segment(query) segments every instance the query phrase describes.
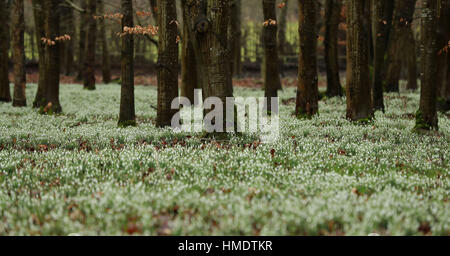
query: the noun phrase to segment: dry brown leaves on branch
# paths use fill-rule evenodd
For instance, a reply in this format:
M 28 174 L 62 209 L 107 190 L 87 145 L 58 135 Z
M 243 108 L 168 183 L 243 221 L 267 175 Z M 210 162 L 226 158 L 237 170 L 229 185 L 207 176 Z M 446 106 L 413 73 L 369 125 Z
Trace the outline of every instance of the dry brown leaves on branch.
M 132 35 L 130 34 L 137 35 L 149 35 L 153 36 L 157 35 L 158 31 L 158 27 L 157 26 L 149 25 L 145 27 L 143 27 L 138 25 L 134 27 L 129 27 L 125 26 L 122 33 L 119 33 L 119 36 L 122 37 L 126 35 Z
M 269 26 L 273 26 L 277 25 L 277 21 L 272 19 L 268 19 L 270 20 L 266 20 L 263 24 L 265 27 Z
M 49 38 L 42 37 L 41 40 L 43 43 L 49 46 L 57 45 L 56 44 L 56 42 L 62 42 L 71 40 L 71 37 L 68 35 L 66 34 L 61 36 L 55 37 L 55 39 L 53 40 Z

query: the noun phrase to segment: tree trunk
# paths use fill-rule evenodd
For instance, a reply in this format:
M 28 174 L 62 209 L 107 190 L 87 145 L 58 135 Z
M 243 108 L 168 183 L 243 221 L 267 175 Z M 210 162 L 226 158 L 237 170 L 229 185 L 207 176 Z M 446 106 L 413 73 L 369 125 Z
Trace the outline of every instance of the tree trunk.
M 438 38 L 437 44 L 441 49 L 448 45 L 448 43 L 450 40 L 450 2 L 441 0 L 441 4 L 439 12 L 439 20 L 437 34 Z M 447 66 L 447 59 L 448 61 L 447 55 L 450 53 L 441 52 L 438 57 L 438 64 L 437 93 L 437 98 L 440 100 L 444 100 L 446 92 Z
M 87 0 L 81 0 L 81 8 L 85 11 L 80 13 L 79 20 L 79 28 L 78 45 L 78 69 L 77 80 L 83 80 L 84 76 L 84 62 L 86 47 L 86 37 L 87 31 L 86 33 L 87 19 Z
M 99 21 L 99 28 L 100 38 L 102 49 L 102 71 L 103 83 L 108 84 L 111 82 L 111 73 L 110 60 L 108 44 L 107 37 L 105 22 L 105 21 L 102 17 Z M 104 15 L 104 0 L 98 0 L 98 6 L 100 15 Z
M 197 62 L 195 54 L 193 47 L 192 36 L 188 27 L 188 15 L 186 6 L 184 1 L 182 1 L 183 23 L 183 36 L 182 41 L 181 64 L 182 74 L 181 89 L 180 96 L 188 98 L 190 102 L 194 102 L 194 90 L 197 88 L 201 88 L 197 74 Z
M 241 51 L 241 35 L 242 35 L 241 31 L 242 1 L 240 0 L 231 0 L 230 17 L 230 29 L 229 34 L 230 38 L 229 38 L 231 58 L 230 59 L 230 68 L 232 75 L 239 78 L 242 74 Z
M 151 11 L 153 19 L 155 25 L 158 25 L 158 9 L 157 0 L 149 0 L 150 8 L 151 6 Z
M 289 1 L 287 0 L 283 0 L 282 3 L 284 5 L 281 9 L 279 21 L 278 41 L 278 45 L 279 53 L 282 56 L 279 56 L 280 66 L 280 73 L 283 77 L 284 75 L 284 69 L 285 55 L 289 54 L 288 49 L 288 43 L 286 38 L 287 30 L 287 21 L 288 7 Z
M 386 76 L 386 92 L 399 92 L 399 83 L 403 61 L 412 55 L 415 59 L 415 49 L 412 48 L 410 40 L 411 40 L 413 15 L 414 15 L 416 0 L 396 0 L 395 5 L 393 19 L 388 52 L 388 68 Z M 410 82 L 412 88 L 417 81 L 417 77 Z M 415 72 L 413 69 L 411 72 Z
M 421 39 L 421 54 L 422 68 L 420 106 L 416 116 L 416 129 L 438 129 L 438 120 L 436 108 L 436 96 L 437 74 L 438 69 L 437 62 L 439 47 L 437 43 L 438 7 L 438 2 L 441 0 L 422 0 Z
M 364 19 L 368 19 L 368 15 L 364 11 L 365 2 L 369 0 L 347 0 L 347 7 L 347 83 L 346 87 L 347 101 L 347 118 L 353 121 L 364 121 L 369 119 L 373 116 L 371 100 L 371 86 L 367 83 L 370 81 L 369 66 L 369 58 L 368 29 L 364 27 L 367 23 Z
M 38 50 L 39 66 L 39 77 L 37 90 L 33 105 L 34 108 L 39 108 L 44 102 L 43 96 L 44 92 L 44 88 L 46 85 L 46 81 L 45 74 L 46 76 L 45 68 L 46 70 L 45 46 L 41 39 L 46 37 L 45 25 L 46 19 L 46 12 L 44 8 L 44 0 L 32 0 L 35 24 L 36 42 Z
M 342 87 L 340 80 L 339 67 L 338 37 L 339 26 L 341 19 L 341 15 L 342 5 L 341 0 L 326 0 L 325 13 L 325 17 L 326 29 L 324 42 L 325 50 L 325 61 L 327 73 L 327 89 L 326 93 L 328 97 L 343 96 Z
M 96 53 L 97 27 L 97 21 L 93 18 L 96 14 L 96 6 L 97 0 L 87 0 L 87 35 L 86 33 L 87 42 L 85 51 L 84 74 L 84 88 L 90 90 L 95 90 L 95 59 Z
M 74 61 L 74 44 L 75 36 L 74 38 L 75 33 L 74 14 L 73 8 L 69 7 L 62 7 L 64 8 L 63 12 L 64 14 L 63 18 L 64 22 L 63 21 L 64 27 L 64 34 L 67 34 L 72 37 L 71 40 L 66 41 L 64 44 L 64 60 L 63 64 L 65 73 L 67 75 L 71 75 L 73 71 Z
M 174 0 L 158 0 L 158 16 L 159 32 L 158 55 L 158 95 L 157 118 L 156 126 L 161 127 L 170 126 L 173 116 L 177 111 L 171 109 L 171 104 L 174 99 L 178 97 L 178 47 L 177 38 L 178 34 L 177 19 L 176 4 Z
M 55 44 L 51 45 L 47 44 L 45 47 L 45 76 L 46 84 L 43 89 L 43 99 L 41 107 L 41 113 L 45 113 L 49 114 L 56 113 L 60 113 L 62 110 L 59 100 L 60 64 L 60 45 L 63 42 L 58 42 L 54 39 L 60 35 L 60 19 L 61 9 L 59 0 L 45 0 L 46 21 L 45 27 L 47 28 L 46 34 L 46 38 L 50 39 L 55 41 Z
M 299 46 L 299 57 L 298 80 L 296 111 L 296 115 L 299 117 L 310 117 L 318 113 L 318 85 L 317 62 L 316 54 L 317 50 L 316 16 L 316 8 L 314 0 L 299 0 Z
M 26 84 L 25 59 L 24 42 L 25 23 L 24 16 L 24 0 L 13 0 L 12 7 L 12 17 L 13 39 L 13 51 L 14 73 L 14 89 L 13 106 L 18 107 L 22 107 L 26 106 L 26 96 L 25 92 Z
M 131 34 L 124 34 L 122 36 L 121 77 L 122 82 L 121 87 L 121 97 L 119 121 L 119 126 L 123 127 L 136 125 L 134 95 L 134 36 Z M 133 5 L 132 0 L 121 0 L 122 12 L 123 16 L 122 23 L 122 33 L 124 33 L 124 27 L 134 27 L 133 16 Z
M 372 1 L 373 7 L 373 16 L 372 21 L 374 46 L 373 83 L 372 87 L 373 97 L 373 104 L 374 110 L 378 110 L 385 111 L 383 92 L 384 83 L 385 67 L 386 62 L 385 59 L 389 43 L 394 5 L 394 0 L 380 0 L 378 1 Z
M 8 73 L 9 75 L 9 55 L 8 57 L 9 47 L 10 30 L 9 21 L 9 6 L 8 1 L 0 0 L 0 16 L 3 17 L 3 23 L 0 27 L 0 38 L 3 38 L 0 41 L 0 102 L 11 102 L 11 96 L 9 80 Z
M 278 90 L 282 89 L 280 78 L 279 69 L 278 44 L 277 43 L 277 33 L 278 27 L 276 13 L 276 0 L 263 0 L 263 11 L 265 24 L 263 30 L 263 34 L 264 54 L 265 58 L 264 63 L 264 78 L 265 97 L 267 101 L 267 110 L 270 111 L 271 109 L 271 98 L 278 96 Z

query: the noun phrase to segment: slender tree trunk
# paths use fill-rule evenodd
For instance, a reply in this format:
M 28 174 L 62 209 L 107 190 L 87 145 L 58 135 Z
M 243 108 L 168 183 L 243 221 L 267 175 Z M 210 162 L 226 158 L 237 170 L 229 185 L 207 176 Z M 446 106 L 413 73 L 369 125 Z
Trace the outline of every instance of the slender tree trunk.
M 36 41 L 37 46 L 38 50 L 39 66 L 39 77 L 37 90 L 33 105 L 34 108 L 38 108 L 43 104 L 44 98 L 43 100 L 44 88 L 46 85 L 46 81 L 45 74 L 46 76 L 45 68 L 46 70 L 45 46 L 41 39 L 46 37 L 45 25 L 46 19 L 46 12 L 44 8 L 44 0 L 32 0 L 35 25 Z
M 124 34 L 122 37 L 122 45 L 121 78 L 122 82 L 121 87 L 121 97 L 119 121 L 119 126 L 125 127 L 128 126 L 135 126 L 136 124 L 135 110 L 134 95 L 134 36 L 131 34 Z M 123 16 L 122 23 L 122 33 L 124 33 L 124 27 L 134 27 L 133 16 L 133 5 L 132 0 L 121 0 L 122 12 Z
M 63 10 L 64 15 L 63 20 L 64 20 L 63 25 L 64 23 L 64 34 L 69 34 L 67 35 L 71 36 L 71 40 L 66 41 L 64 44 L 64 60 L 63 64 L 65 72 L 66 75 L 70 75 L 73 73 L 74 59 L 74 49 L 75 31 L 74 14 L 74 10 L 70 7 L 64 7 L 64 12 Z
M 437 34 L 438 38 L 437 45 L 442 49 L 449 44 L 450 38 L 450 2 L 448 1 L 441 0 L 441 4 L 439 9 L 439 20 Z M 443 51 L 438 55 L 438 64 L 437 93 L 437 98 L 442 101 L 445 97 L 446 92 L 447 66 L 447 59 L 448 61 L 447 55 L 450 54 Z
M 386 62 L 385 60 L 389 43 L 394 5 L 394 0 L 382 0 L 376 1 L 372 0 L 373 8 L 373 16 L 372 20 L 374 47 L 374 64 L 372 92 L 373 92 L 373 102 L 374 110 L 378 110 L 385 111 L 383 92 L 384 85 L 385 67 Z
M 97 21 L 93 18 L 96 14 L 96 8 L 97 0 L 87 0 L 87 36 L 86 34 L 87 42 L 85 52 L 84 75 L 84 88 L 90 90 L 95 90 L 95 60 L 96 53 L 97 27 Z
M 231 55 L 230 62 L 232 75 L 236 77 L 241 77 L 242 70 L 241 55 L 241 34 L 242 36 L 241 29 L 241 20 L 242 0 L 231 0 L 230 16 L 230 28 L 229 35 L 230 49 Z
M 43 90 L 43 99 L 40 112 L 49 114 L 56 113 L 60 113 L 62 110 L 59 100 L 60 65 L 60 45 L 63 42 L 55 42 L 55 45 L 45 45 L 45 76 L 46 84 Z M 46 38 L 53 40 L 60 35 L 60 22 L 61 8 L 59 0 L 45 0 L 46 20 L 45 26 L 47 29 L 46 34 Z
M 171 104 L 174 99 L 178 97 L 178 47 L 177 38 L 178 34 L 177 19 L 176 4 L 174 0 L 158 0 L 159 33 L 158 54 L 158 96 L 157 119 L 156 126 L 161 127 L 170 126 L 173 116 L 177 111 L 171 109 Z
M 360 121 L 369 119 L 373 116 L 371 100 L 371 86 L 367 83 L 370 81 L 369 66 L 369 58 L 368 29 L 363 26 L 368 23 L 363 20 L 368 18 L 367 13 L 364 13 L 366 1 L 369 0 L 347 0 L 347 24 L 348 28 L 347 33 L 347 83 L 346 87 L 347 99 L 347 118 L 353 121 Z
M 439 47 L 437 43 L 438 8 L 439 0 L 422 0 L 421 39 L 421 62 L 422 67 L 420 107 L 416 117 L 416 129 L 438 129 L 438 120 L 436 108 L 436 96 L 437 74 L 438 69 L 437 62 Z
M 78 47 L 78 69 L 77 80 L 83 80 L 84 76 L 84 62 L 86 47 L 86 37 L 87 31 L 86 33 L 87 21 L 87 0 L 80 0 L 81 2 L 81 8 L 85 11 L 81 13 L 80 12 L 79 21 L 79 26 Z
M 100 38 L 102 49 L 102 71 L 103 83 L 108 84 L 111 82 L 111 72 L 110 61 L 109 50 L 106 30 L 105 21 L 103 18 L 99 20 L 99 28 Z M 104 0 L 98 0 L 98 6 L 100 15 L 104 15 Z
M 278 46 L 280 57 L 279 55 L 280 63 L 280 73 L 283 77 L 284 75 L 284 69 L 285 57 L 288 53 L 288 43 L 286 38 L 287 30 L 287 21 L 288 7 L 289 1 L 287 0 L 283 0 L 281 3 L 285 5 L 281 8 L 279 19 L 278 44 Z
M 24 40 L 25 25 L 24 14 L 24 0 L 13 0 L 12 6 L 12 10 L 13 14 L 12 17 L 13 39 L 13 51 L 14 73 L 14 89 L 13 106 L 18 107 L 22 107 L 26 106 L 26 96 L 25 92 L 26 84 L 25 61 Z
M 403 54 L 404 61 L 406 64 L 408 72 L 407 85 L 407 89 L 411 90 L 415 90 L 419 87 L 418 86 L 417 82 L 418 78 L 416 48 L 416 44 L 414 36 L 414 34 L 411 27 L 410 27 L 406 33 L 406 41 L 409 42 L 405 47 L 405 50 Z
M 157 0 L 149 0 L 150 8 L 151 6 L 151 11 L 153 19 L 155 25 L 158 25 L 158 9 Z
M 300 117 L 310 117 L 318 113 L 318 85 L 317 62 L 316 52 L 317 50 L 316 15 L 316 4 L 314 0 L 299 0 L 299 36 L 300 40 L 299 45 L 299 60 L 298 81 L 296 115 Z
M 265 89 L 265 96 L 267 100 L 267 110 L 270 111 L 271 109 L 271 97 L 278 97 L 278 90 L 282 89 L 280 78 L 279 67 L 278 47 L 277 42 L 277 33 L 278 27 L 276 13 L 276 0 L 263 0 L 263 11 L 265 23 L 263 30 L 264 56 L 265 56 L 264 67 L 265 79 L 264 83 Z
M 342 87 L 340 80 L 339 67 L 338 37 L 339 25 L 341 20 L 341 16 L 342 4 L 341 0 L 326 0 L 325 13 L 325 17 L 326 29 L 324 42 L 325 50 L 325 59 L 327 74 L 327 89 L 326 93 L 328 97 L 343 96 Z
M 181 89 L 180 96 L 188 98 L 190 102 L 194 102 L 194 90 L 197 88 L 201 88 L 197 74 L 197 62 L 195 54 L 193 47 L 192 39 L 192 35 L 190 35 L 190 31 L 188 25 L 188 15 L 186 6 L 184 1 L 182 1 L 183 23 L 183 36 L 182 43 L 181 62 L 182 76 Z
M 9 12 L 10 8 L 7 0 L 0 0 L 0 15 L 3 19 L 3 23 L 0 27 L 0 38 L 3 38 L 0 41 L 0 102 L 11 102 L 11 96 L 9 80 L 8 73 L 9 75 L 9 55 L 8 57 L 10 32 L 9 25 L 9 16 L 10 18 Z

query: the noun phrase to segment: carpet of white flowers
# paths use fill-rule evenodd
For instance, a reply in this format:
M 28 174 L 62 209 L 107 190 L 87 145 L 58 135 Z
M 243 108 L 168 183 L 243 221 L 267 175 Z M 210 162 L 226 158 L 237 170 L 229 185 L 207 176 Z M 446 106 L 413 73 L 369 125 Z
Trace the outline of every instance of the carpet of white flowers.
M 74 233 L 82 235 L 349 235 L 367 235 L 374 232 L 384 235 L 450 235 L 449 175 L 450 163 L 450 121 L 447 114 L 439 113 L 440 131 L 427 134 L 413 133 L 414 114 L 418 107 L 419 94 L 408 92 L 386 95 L 387 113 L 376 113 L 376 121 L 367 125 L 356 125 L 345 120 L 345 98 L 327 99 L 320 102 L 320 115 L 310 120 L 299 120 L 293 117 L 295 89 L 287 89 L 281 93 L 281 138 L 275 144 L 260 144 L 255 136 L 235 136 L 229 140 L 215 141 L 196 134 L 176 134 L 167 129 L 154 128 L 156 97 L 155 87 L 136 87 L 136 109 L 139 126 L 125 129 L 117 128 L 120 91 L 119 85 L 99 85 L 96 91 L 85 91 L 78 85 L 62 85 L 60 98 L 64 114 L 55 116 L 41 116 L 32 108 L 14 108 L 9 104 L 0 103 L 0 235 L 66 235 Z M 239 96 L 262 96 L 261 90 L 237 88 L 234 93 Z M 36 85 L 28 85 L 27 94 L 30 104 L 36 89 Z

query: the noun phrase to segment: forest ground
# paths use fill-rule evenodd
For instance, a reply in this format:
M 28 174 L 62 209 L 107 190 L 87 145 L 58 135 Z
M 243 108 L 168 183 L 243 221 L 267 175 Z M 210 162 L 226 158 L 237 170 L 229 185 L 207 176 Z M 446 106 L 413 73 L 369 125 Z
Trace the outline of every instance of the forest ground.
M 136 86 L 136 108 L 138 127 L 123 129 L 117 127 L 120 93 L 119 84 L 98 85 L 96 91 L 85 91 L 80 85 L 62 84 L 60 96 L 64 114 L 53 116 L 40 115 L 33 108 L 13 108 L 10 103 L 0 105 L 0 235 L 67 235 L 73 233 L 84 235 L 120 235 L 125 234 L 164 235 L 365 235 L 375 232 L 385 235 L 450 235 L 449 175 L 450 121 L 448 114 L 439 113 L 439 132 L 420 134 L 413 132 L 415 112 L 418 108 L 419 93 L 406 91 L 386 95 L 387 113 L 377 113 L 374 122 L 368 125 L 355 125 L 345 119 L 345 98 L 322 99 L 320 103 L 320 115 L 309 120 L 299 120 L 291 116 L 295 106 L 295 87 L 286 88 L 280 95 L 281 138 L 273 144 L 260 144 L 257 135 L 235 136 L 225 142 L 206 139 L 199 134 L 177 134 L 168 129 L 154 128 L 156 97 L 156 88 L 152 86 Z M 263 96 L 261 89 L 238 87 L 235 91 L 235 96 Z M 27 99 L 32 101 L 37 86 L 31 83 L 27 88 Z

